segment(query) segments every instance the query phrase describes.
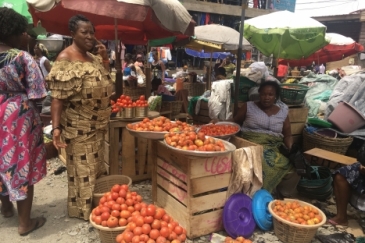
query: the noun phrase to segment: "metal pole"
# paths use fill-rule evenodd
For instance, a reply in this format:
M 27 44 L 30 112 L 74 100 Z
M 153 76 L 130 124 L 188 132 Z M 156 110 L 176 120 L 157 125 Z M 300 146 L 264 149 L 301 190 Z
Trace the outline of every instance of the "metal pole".
M 116 70 L 115 89 L 116 97 L 119 98 L 122 93 L 123 95 L 123 77 L 121 67 L 121 61 L 120 54 L 122 50 L 121 49 L 120 43 L 118 39 L 118 27 L 117 20 L 115 17 L 114 21 L 115 29 L 115 51 L 116 55 L 115 66 Z M 119 50 L 118 48 L 119 46 Z
M 240 72 L 241 66 L 242 50 L 243 36 L 244 26 L 245 14 L 245 10 L 247 7 L 247 0 L 242 0 L 242 10 L 241 15 L 240 34 L 239 45 L 237 55 L 236 72 L 235 85 L 234 104 L 234 115 L 237 113 L 238 109 L 239 86 L 240 80 Z

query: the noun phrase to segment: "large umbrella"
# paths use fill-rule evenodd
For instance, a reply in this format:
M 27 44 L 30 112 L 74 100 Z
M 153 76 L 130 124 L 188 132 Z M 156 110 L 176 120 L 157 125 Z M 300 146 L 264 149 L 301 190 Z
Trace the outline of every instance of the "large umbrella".
M 46 6 L 45 1 L 53 2 L 58 2 L 54 0 L 26 0 L 31 5 L 29 10 L 33 17 L 35 23 L 41 21 L 42 25 L 49 32 L 65 35 L 69 35 L 68 25 L 67 24 L 69 19 L 76 14 L 81 14 L 87 17 L 96 27 L 96 37 L 100 39 L 115 39 L 115 30 L 117 30 L 118 39 L 127 44 L 146 44 L 148 40 L 168 37 L 181 34 L 190 36 L 194 34 L 194 29 L 195 23 L 188 12 L 178 0 L 118 0 L 79 0 L 62 0 L 50 9 L 43 10 L 39 7 L 42 2 L 42 6 Z M 116 21 L 119 28 L 115 29 L 115 21 Z
M 201 52 L 210 53 L 210 62 L 212 64 L 213 52 L 229 52 L 236 53 L 239 47 L 239 42 L 240 36 L 239 32 L 232 28 L 220 25 L 212 24 L 211 25 L 207 25 L 195 27 L 195 35 L 185 47 L 194 50 Z M 252 48 L 251 44 L 245 39 L 243 39 L 242 46 L 242 50 L 251 50 Z M 210 77 L 207 83 L 207 86 L 209 89 L 211 80 Z M 209 75 L 211 73 L 212 65 L 210 65 Z
M 279 60 L 279 64 L 287 65 L 288 64 L 293 67 L 298 66 L 306 66 L 310 65 L 314 62 L 320 64 L 329 62 L 342 60 L 344 58 L 360 52 L 364 51 L 364 47 L 360 44 L 355 42 L 352 38 L 346 37 L 342 35 L 334 33 L 326 33 L 326 37 L 330 40 L 330 43 L 313 54 L 306 58 L 298 60 L 293 60 L 283 59 Z
M 288 11 L 279 11 L 265 15 L 264 15 L 247 20 L 244 24 L 244 37 L 261 52 L 266 56 L 272 55 L 276 58 L 295 59 L 305 58 L 329 43 L 329 41 L 325 39 L 326 26 L 315 20 L 309 17 L 302 16 Z
M 210 58 L 212 55 L 212 58 L 217 59 L 222 59 L 226 58 L 226 57 L 231 55 L 231 53 L 229 52 L 214 52 L 208 53 L 201 51 L 201 52 L 187 48 L 185 48 L 185 50 L 186 54 L 187 54 L 194 57 L 205 58 Z
M 14 10 L 22 15 L 27 18 L 29 24 L 31 24 L 33 23 L 31 15 L 28 11 L 28 6 L 26 2 L 26 0 L 0 0 L 0 7 L 5 7 L 10 8 Z

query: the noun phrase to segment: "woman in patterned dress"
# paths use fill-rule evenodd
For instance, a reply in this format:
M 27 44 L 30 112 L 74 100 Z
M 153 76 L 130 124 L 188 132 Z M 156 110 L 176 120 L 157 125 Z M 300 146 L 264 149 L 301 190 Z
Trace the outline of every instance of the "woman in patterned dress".
M 27 20 L 22 16 L 11 9 L 5 8 L 0 8 L 0 122 L 0 137 L 1 141 L 0 154 L 0 188 L 1 214 L 5 217 L 10 217 L 14 215 L 12 202 L 16 200 L 19 221 L 18 232 L 22 236 L 26 235 L 44 225 L 46 219 L 42 217 L 31 219 L 30 216 L 32 205 L 34 189 L 34 184 L 46 176 L 46 152 L 43 140 L 43 136 L 42 123 L 34 102 L 47 96 L 44 80 L 36 62 L 30 54 L 18 49 L 28 36 L 26 33 L 27 25 Z
M 74 42 L 59 54 L 46 80 L 52 96 L 51 112 L 53 129 L 53 141 L 56 148 L 66 148 L 66 164 L 68 176 L 68 216 L 88 220 L 91 212 L 94 187 L 97 178 L 106 173 L 103 152 L 104 134 L 107 128 L 111 112 L 110 100 L 113 90 L 113 86 L 109 71 L 109 59 L 105 46 L 97 41 L 98 57 L 90 53 L 95 44 L 94 28 L 91 22 L 83 16 L 76 15 L 69 20 L 69 29 Z

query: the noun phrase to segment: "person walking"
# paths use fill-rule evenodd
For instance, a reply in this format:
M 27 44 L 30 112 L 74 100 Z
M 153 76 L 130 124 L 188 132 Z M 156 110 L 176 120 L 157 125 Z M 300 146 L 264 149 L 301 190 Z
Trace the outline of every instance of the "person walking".
M 113 92 L 113 83 L 109 71 L 109 60 L 106 48 L 103 44 L 95 39 L 94 26 L 87 18 L 81 15 L 77 15 L 70 18 L 69 23 L 69 29 L 74 42 L 59 54 L 46 80 L 48 86 L 51 91 L 52 101 L 51 108 L 53 143 L 56 148 L 66 148 L 66 162 L 68 181 L 68 195 L 67 204 L 69 217 L 73 217 L 88 220 L 92 207 L 93 195 L 96 179 L 106 174 L 106 170 L 103 159 L 103 145 L 104 137 L 109 121 L 111 112 L 110 99 Z M 98 55 L 90 54 L 95 45 L 95 41 Z
M 0 136 L 1 140 L 0 159 L 0 190 L 1 214 L 7 218 L 14 216 L 14 208 L 12 202 L 16 201 L 19 221 L 18 226 L 18 232 L 21 236 L 25 236 L 44 225 L 46 221 L 45 217 L 30 218 L 34 192 L 34 185 L 46 176 L 46 151 L 43 139 L 43 135 L 42 122 L 34 101 L 44 98 L 47 94 L 43 76 L 35 60 L 29 53 L 19 50 L 22 44 L 28 36 L 26 32 L 28 24 L 26 18 L 11 9 L 0 7 Z

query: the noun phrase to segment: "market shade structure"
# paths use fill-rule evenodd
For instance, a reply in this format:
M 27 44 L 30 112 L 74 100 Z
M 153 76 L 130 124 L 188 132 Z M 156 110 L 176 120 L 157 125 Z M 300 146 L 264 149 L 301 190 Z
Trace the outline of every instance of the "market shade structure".
M 31 24 L 33 23 L 32 17 L 30 13 L 28 11 L 28 6 L 26 0 L 0 0 L 0 7 L 5 7 L 10 8 L 14 10 L 22 15 L 27 18 L 28 23 Z
M 308 57 L 316 51 L 330 43 L 325 37 L 326 30 L 326 26 L 315 20 L 309 17 L 304 16 L 287 11 L 279 11 L 265 15 L 264 15 L 247 20 L 244 23 L 244 37 L 261 52 L 266 56 L 271 56 L 272 54 L 274 58 L 293 59 L 299 59 Z
M 232 28 L 220 25 L 215 24 L 206 25 L 200 26 L 195 27 L 195 35 L 185 47 L 191 49 L 199 51 L 204 51 L 205 53 L 212 52 L 222 52 L 227 51 L 234 52 L 238 50 L 239 44 L 239 36 L 240 38 L 239 32 Z M 251 44 L 245 39 L 243 39 L 242 50 L 251 50 L 252 48 Z
M 195 23 L 188 12 L 179 1 L 175 0 L 96 0 L 63 0 L 59 1 L 51 0 L 26 0 L 30 6 L 29 10 L 32 15 L 34 23 L 41 21 L 42 26 L 49 32 L 65 35 L 69 35 L 68 24 L 68 20 L 73 16 L 77 14 L 81 14 L 88 18 L 94 25 L 96 29 L 96 37 L 100 39 L 115 39 L 115 30 L 117 31 L 117 35 L 119 40 L 126 44 L 146 44 L 148 40 L 157 39 L 179 35 L 185 35 L 190 36 L 194 35 L 194 29 Z M 45 1 L 55 5 L 49 9 L 49 4 L 45 4 Z M 115 29 L 115 22 L 116 21 L 118 27 Z
M 186 54 L 187 54 L 194 57 L 205 58 L 210 58 L 212 55 L 212 58 L 217 59 L 217 58 L 222 59 L 226 58 L 226 57 L 231 55 L 231 53 L 229 52 L 210 52 L 212 53 L 201 52 L 187 48 L 185 48 L 185 50 Z
M 310 65 L 314 62 L 318 64 L 322 64 L 324 63 L 342 60 L 344 58 L 360 52 L 364 51 L 364 47 L 361 44 L 357 43 L 351 38 L 335 33 L 326 33 L 326 38 L 330 39 L 330 43 L 313 54 L 306 58 L 298 60 L 280 59 L 279 64 L 287 65 L 288 63 L 291 67 L 302 66 L 306 66 Z

